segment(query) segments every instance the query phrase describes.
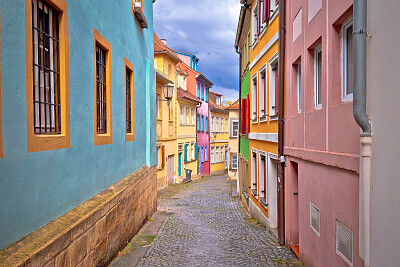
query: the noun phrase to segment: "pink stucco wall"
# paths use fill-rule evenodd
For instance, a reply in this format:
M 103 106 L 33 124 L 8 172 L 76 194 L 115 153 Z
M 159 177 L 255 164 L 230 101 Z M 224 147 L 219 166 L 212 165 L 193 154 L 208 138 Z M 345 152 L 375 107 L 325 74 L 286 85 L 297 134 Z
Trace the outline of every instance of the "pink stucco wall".
M 209 161 L 210 163 L 209 156 L 210 152 L 209 141 L 209 133 L 203 132 L 197 132 L 197 140 L 198 146 L 206 146 L 208 147 L 207 152 L 208 153 L 206 162 L 201 163 L 201 175 L 209 175 L 210 168 Z M 202 101 L 202 103 L 201 107 L 197 108 L 197 113 L 201 114 L 205 116 L 209 116 L 209 110 L 208 103 L 204 101 Z
M 340 221 L 353 232 L 353 266 L 363 266 L 358 250 L 358 193 L 359 149 L 359 129 L 352 115 L 352 102 L 342 102 L 341 37 L 341 26 L 352 16 L 352 0 L 322 0 L 322 7 L 318 10 L 312 9 L 312 18 L 309 22 L 309 1 L 301 0 L 298 1 L 287 1 L 286 31 L 286 59 L 285 76 L 286 80 L 285 97 L 285 151 L 287 162 L 285 185 L 285 223 L 286 245 L 300 245 L 300 258 L 309 266 L 346 266 L 346 264 L 336 252 L 336 220 Z M 317 111 L 314 106 L 314 48 L 322 44 L 322 108 Z M 310 227 L 310 201 L 320 208 L 321 233 L 318 237 Z M 301 112 L 298 114 L 297 99 L 297 65 L 301 61 Z M 294 24 L 294 19 L 301 9 L 301 24 L 297 18 Z M 298 196 L 292 194 L 298 192 Z M 293 36 L 297 37 L 294 41 Z

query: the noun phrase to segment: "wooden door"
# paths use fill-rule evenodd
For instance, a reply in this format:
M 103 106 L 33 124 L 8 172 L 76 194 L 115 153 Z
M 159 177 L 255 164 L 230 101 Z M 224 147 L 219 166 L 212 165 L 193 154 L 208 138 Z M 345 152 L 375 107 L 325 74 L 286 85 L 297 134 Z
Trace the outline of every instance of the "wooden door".
M 172 184 L 174 180 L 174 155 L 170 155 L 172 156 L 168 156 L 168 179 L 167 177 L 168 181 L 168 185 Z

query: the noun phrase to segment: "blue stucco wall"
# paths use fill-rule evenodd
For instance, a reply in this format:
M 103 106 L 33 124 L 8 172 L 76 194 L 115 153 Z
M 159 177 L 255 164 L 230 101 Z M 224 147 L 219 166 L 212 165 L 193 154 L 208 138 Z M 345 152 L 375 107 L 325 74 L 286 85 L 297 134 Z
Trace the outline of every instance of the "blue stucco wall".
M 70 104 L 70 118 L 71 144 L 70 148 L 43 152 L 27 153 L 26 104 L 26 64 L 32 64 L 32 59 L 26 59 L 25 44 L 25 2 L 21 0 L 0 0 L 1 28 L 1 92 L 3 128 L 3 157 L 0 161 L 0 249 L 18 240 L 56 218 L 147 164 L 151 167 L 156 164 L 155 93 L 155 82 L 153 40 L 153 4 L 151 0 L 145 0 L 143 9 L 149 25 L 148 29 L 142 30 L 132 15 L 131 1 L 117 0 L 67 0 L 69 16 Z M 111 43 L 112 75 L 112 99 L 113 141 L 111 145 L 94 146 L 93 93 L 93 26 Z M 135 65 L 135 141 L 125 143 L 124 98 L 124 56 Z

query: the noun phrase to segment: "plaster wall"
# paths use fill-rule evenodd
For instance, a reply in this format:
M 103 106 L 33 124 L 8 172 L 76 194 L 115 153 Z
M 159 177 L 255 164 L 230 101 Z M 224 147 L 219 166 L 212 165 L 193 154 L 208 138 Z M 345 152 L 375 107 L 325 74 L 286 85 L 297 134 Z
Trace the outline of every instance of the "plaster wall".
M 198 73 L 188 66 L 188 65 L 181 62 L 180 63 L 179 61 L 178 66 L 181 70 L 181 73 L 185 73 L 186 70 L 188 75 L 186 79 L 187 91 L 193 95 L 194 96 L 196 96 L 197 92 L 196 91 L 197 81 L 196 77 Z M 181 56 L 182 55 L 178 54 L 176 55 Z M 182 60 L 182 58 L 180 57 L 179 58 Z
M 143 10 L 150 28 L 142 30 L 132 14 L 132 3 L 128 1 L 111 1 L 101 2 L 93 0 L 81 1 L 68 0 L 70 85 L 70 127 L 71 137 L 70 148 L 31 153 L 27 153 L 26 90 L 26 64 L 32 64 L 32 58 L 26 58 L 25 42 L 30 40 L 25 40 L 25 0 L 0 1 L 1 19 L 1 91 L 3 132 L 3 156 L 0 160 L 1 177 L 0 182 L 0 249 L 18 240 L 87 200 L 145 165 L 155 166 L 156 162 L 155 97 L 155 73 L 153 67 L 153 9 L 151 1 L 144 1 Z M 93 93 L 93 27 L 97 30 L 111 43 L 113 144 L 94 146 Z M 135 65 L 135 141 L 125 143 L 124 76 L 124 56 Z
M 207 146 L 208 148 L 208 154 L 207 159 L 209 159 L 209 146 L 210 138 L 209 133 L 203 132 L 197 132 L 197 139 L 198 147 L 203 146 Z M 202 102 L 201 106 L 197 109 L 197 113 L 205 116 L 209 116 L 209 106 L 207 102 L 203 101 Z M 201 175 L 208 175 L 210 171 L 210 167 L 209 163 L 210 161 L 209 160 L 202 163 L 199 162 L 198 164 L 201 164 Z
M 395 0 L 383 2 L 375 0 L 369 0 L 367 8 L 367 30 L 373 37 L 367 39 L 367 112 L 372 122 L 372 137 L 371 196 L 370 238 L 371 242 L 371 266 L 396 266 L 400 260 L 398 249 L 400 245 L 400 236 L 397 229 L 400 224 L 400 195 L 398 191 L 400 187 L 400 166 L 398 162 L 400 157 L 399 142 L 400 122 L 395 116 L 400 113 L 400 94 L 399 90 L 400 78 L 398 70 L 398 60 L 400 56 L 399 48 L 400 40 L 397 34 L 400 19 L 396 12 L 400 7 L 400 2 Z
M 363 264 L 358 252 L 359 227 L 358 222 L 358 207 L 359 137 L 359 128 L 352 115 L 352 101 L 343 101 L 342 96 L 342 25 L 352 17 L 352 0 L 323 0 L 321 9 L 314 14 L 308 14 L 311 1 L 287 1 L 287 14 L 286 18 L 287 32 L 286 36 L 285 97 L 285 155 L 287 155 L 287 162 L 294 161 L 298 162 L 298 180 L 295 173 L 289 166 L 285 175 L 285 192 L 286 244 L 291 245 L 300 244 L 300 257 L 309 266 L 341 266 L 345 264 L 335 251 L 335 220 L 339 220 L 353 232 L 353 266 L 359 266 Z M 314 102 L 314 51 L 319 44 L 322 48 L 322 109 L 316 109 Z M 309 227 L 309 200 L 321 208 L 321 235 L 319 238 Z M 297 67 L 301 62 L 301 111 L 298 112 L 297 97 Z M 297 39 L 293 40 L 294 20 L 302 9 L 301 31 Z M 293 219 L 297 206 L 293 200 L 293 191 L 298 181 L 299 221 Z M 313 16 L 312 20 L 308 21 L 309 15 Z

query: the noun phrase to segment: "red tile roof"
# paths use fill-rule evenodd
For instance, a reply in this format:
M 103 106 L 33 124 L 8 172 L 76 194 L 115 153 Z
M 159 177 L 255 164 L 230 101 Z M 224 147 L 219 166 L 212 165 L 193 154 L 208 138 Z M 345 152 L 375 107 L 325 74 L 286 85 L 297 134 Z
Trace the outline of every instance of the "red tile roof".
M 240 109 L 239 108 L 239 99 L 237 100 L 229 106 L 225 109 L 234 110 Z
M 177 55 L 165 44 L 164 44 L 154 31 L 153 30 L 154 44 L 154 52 L 155 54 L 160 53 L 165 53 L 169 54 L 170 57 L 174 58 L 177 62 L 181 62 L 181 61 Z
M 177 88 L 177 98 L 178 100 L 182 99 L 191 101 L 196 103 L 201 103 L 201 101 L 196 98 L 197 97 L 193 95 L 187 91 L 184 90 L 180 88 Z

